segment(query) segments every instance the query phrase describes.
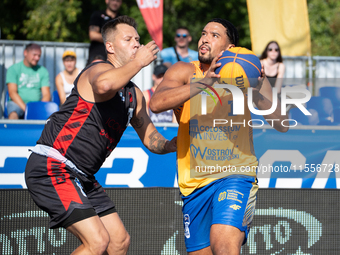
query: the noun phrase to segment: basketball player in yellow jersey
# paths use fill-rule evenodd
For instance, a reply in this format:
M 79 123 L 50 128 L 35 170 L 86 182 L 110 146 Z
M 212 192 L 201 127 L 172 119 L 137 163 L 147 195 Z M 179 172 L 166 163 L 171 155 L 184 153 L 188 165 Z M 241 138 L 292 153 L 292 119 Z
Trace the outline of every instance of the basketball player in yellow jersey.
M 221 254 L 240 254 L 241 247 L 246 241 L 255 208 L 257 190 L 256 167 L 258 163 L 254 152 L 252 130 L 246 123 L 251 119 L 249 109 L 245 103 L 245 114 L 235 116 L 231 115 L 232 101 L 231 93 L 226 90 L 212 87 L 219 76 L 213 71 L 221 64 L 215 64 L 224 51 L 236 46 L 238 42 L 238 33 L 234 26 L 224 19 L 217 18 L 208 22 L 204 28 L 198 43 L 199 61 L 190 63 L 178 62 L 169 68 L 150 101 L 150 109 L 157 113 L 174 108 L 179 125 L 177 144 L 178 181 L 183 201 L 183 221 L 185 233 L 185 241 L 187 250 L 190 255 Z M 253 89 L 253 101 L 259 110 L 266 110 L 271 108 L 272 102 L 272 93 L 270 84 L 266 78 L 260 77 L 258 86 Z M 288 128 L 281 126 L 280 122 L 288 117 L 280 115 L 281 110 L 279 104 L 272 114 L 265 116 L 266 119 L 275 119 L 280 121 L 274 121 L 274 128 L 281 132 L 286 132 Z M 216 90 L 214 97 L 220 96 L 221 102 L 214 103 L 205 92 Z M 228 120 L 226 125 L 213 125 L 214 118 Z M 248 98 L 245 89 L 243 97 Z

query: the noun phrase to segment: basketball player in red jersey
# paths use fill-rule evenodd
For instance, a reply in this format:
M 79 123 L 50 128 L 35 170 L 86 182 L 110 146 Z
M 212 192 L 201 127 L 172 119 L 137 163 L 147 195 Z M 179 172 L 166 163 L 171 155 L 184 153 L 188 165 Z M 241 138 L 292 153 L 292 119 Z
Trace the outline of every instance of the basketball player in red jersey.
M 83 243 L 71 254 L 126 254 L 129 246 L 129 235 L 116 211 L 114 204 L 97 181 L 94 176 L 105 160 L 115 148 L 129 123 L 133 126 L 143 143 L 150 151 L 160 154 L 176 151 L 176 138 L 169 141 L 159 134 L 147 114 L 145 100 L 142 93 L 130 80 L 143 68 L 155 60 L 158 49 L 154 40 L 141 47 L 135 21 L 131 17 L 121 16 L 106 23 L 102 30 L 103 38 L 108 55 L 108 60 L 94 63 L 88 66 L 79 74 L 74 83 L 75 87 L 59 111 L 50 116 L 41 135 L 28 160 L 25 172 L 27 187 L 35 203 L 50 215 L 50 228 L 64 227 L 79 239 Z
M 189 63 L 179 62 L 170 67 L 165 74 L 163 79 L 150 101 L 150 109 L 156 113 L 173 109 L 179 124 L 177 147 L 178 183 L 182 194 L 183 206 L 183 222 L 185 233 L 185 240 L 187 251 L 190 255 L 208 255 L 226 254 L 231 255 L 240 254 L 241 246 L 246 242 L 255 209 L 256 197 L 258 188 L 256 174 L 258 163 L 254 150 L 252 132 L 252 127 L 247 124 L 251 121 L 251 114 L 245 102 L 245 115 L 232 115 L 232 94 L 222 88 L 215 88 L 223 104 L 215 104 L 212 100 L 203 102 L 202 89 L 209 91 L 220 75 L 215 74 L 215 70 L 221 63 L 216 63 L 222 52 L 236 46 L 238 42 L 238 32 L 230 22 L 219 18 L 210 20 L 203 30 L 198 44 L 199 60 Z M 260 111 L 272 108 L 272 93 L 270 84 L 266 78 L 259 78 L 259 85 L 252 90 L 254 102 Z M 288 117 L 280 115 L 281 110 L 279 104 L 273 113 L 264 118 L 269 119 L 275 119 L 274 128 L 281 132 L 285 132 L 289 129 L 281 125 L 281 121 Z M 229 120 L 226 124 L 216 126 L 212 123 L 214 119 Z M 206 104 L 206 114 L 201 112 L 202 104 Z M 247 90 L 243 90 L 244 96 L 247 100 Z

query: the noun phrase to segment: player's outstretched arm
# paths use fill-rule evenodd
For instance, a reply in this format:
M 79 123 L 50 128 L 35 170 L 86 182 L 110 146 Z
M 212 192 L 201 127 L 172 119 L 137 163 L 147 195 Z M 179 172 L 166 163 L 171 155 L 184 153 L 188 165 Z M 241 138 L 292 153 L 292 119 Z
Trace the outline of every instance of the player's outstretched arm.
M 133 126 L 140 138 L 143 143 L 151 152 L 159 154 L 164 154 L 177 151 L 177 148 L 176 142 L 178 137 L 175 137 L 170 141 L 164 138 L 157 130 L 153 124 L 149 116 L 146 111 L 146 104 L 145 99 L 141 91 L 136 87 L 135 88 L 136 92 L 137 104 L 136 110 L 132 119 L 131 120 L 131 125 Z
M 222 51 L 212 62 L 209 69 L 206 73 L 205 77 L 199 82 L 191 83 L 191 79 L 195 70 L 194 65 L 190 63 L 178 62 L 173 65 L 167 70 L 161 83 L 159 84 L 150 101 L 150 108 L 153 112 L 157 113 L 172 109 L 175 109 L 181 105 L 192 97 L 201 92 L 201 88 L 205 88 L 209 85 L 212 86 L 216 79 L 220 77 L 220 74 L 215 74 L 214 70 L 220 65 L 220 63 L 216 63 L 218 59 L 222 54 Z
M 159 50 L 157 46 L 153 40 L 144 46 L 143 45 L 139 47 L 139 44 L 136 44 L 138 48 L 136 51 L 135 57 L 126 63 L 122 63 L 116 58 L 112 60 L 114 67 L 108 64 L 104 68 L 103 65 L 98 65 L 93 67 L 89 72 L 88 80 L 92 87 L 94 92 L 100 95 L 109 93 L 110 94 L 114 94 L 123 87 L 144 67 L 148 65 L 157 58 L 157 54 Z M 109 43 L 106 46 L 108 51 L 114 52 L 114 50 Z

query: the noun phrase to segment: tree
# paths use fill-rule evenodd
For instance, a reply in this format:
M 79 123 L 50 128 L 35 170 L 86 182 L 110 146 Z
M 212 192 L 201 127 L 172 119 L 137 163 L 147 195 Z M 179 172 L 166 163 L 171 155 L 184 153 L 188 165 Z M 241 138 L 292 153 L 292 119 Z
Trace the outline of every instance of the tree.
M 164 39 L 163 47 L 173 46 L 174 42 L 174 34 L 176 29 L 179 25 L 188 27 L 193 38 L 191 45 L 191 49 L 197 49 L 197 44 L 204 26 L 210 19 L 218 17 L 226 19 L 232 22 L 238 30 L 240 35 L 240 45 L 244 47 L 250 48 L 251 44 L 250 39 L 250 34 L 246 0 L 231 0 L 227 1 L 213 0 L 193 0 L 189 1 L 175 0 L 164 0 L 164 21 L 163 23 Z
M 27 35 L 27 39 L 42 41 L 72 41 L 78 38 L 75 32 L 81 29 L 80 25 L 77 21 L 77 15 L 81 13 L 81 0 L 36 0 L 31 2 L 32 9 L 27 13 L 28 19 L 24 21 L 23 33 Z
M 26 39 L 50 41 L 89 42 L 88 33 L 88 25 L 92 11 L 106 8 L 104 0 L 1 0 L 0 5 L 0 17 L 1 39 Z M 246 0 L 230 0 L 226 1 L 216 0 L 164 0 L 163 41 L 163 47 L 169 47 L 174 45 L 174 34 L 177 26 L 187 26 L 194 38 L 189 48 L 197 49 L 197 43 L 202 29 L 206 22 L 213 18 L 218 17 L 224 18 L 232 22 L 238 30 L 240 35 L 240 46 L 251 48 L 249 23 Z M 313 55 L 339 55 L 340 49 L 340 7 L 340 0 L 307 0 L 309 15 Z M 143 45 L 151 39 L 142 16 L 135 0 L 124 0 L 121 9 L 121 13 L 133 17 L 138 22 L 138 30 Z
M 336 0 L 308 0 L 308 5 L 310 28 L 312 47 L 312 55 L 331 56 L 339 56 L 340 48 L 340 19 L 339 15 L 340 11 L 340 1 Z
M 15 1 L 11 0 L 0 0 L 0 21 L 1 39 L 7 39 L 14 40 L 12 39 L 21 40 L 26 39 L 26 37 L 21 31 L 23 24 L 24 19 L 29 9 L 25 0 L 19 0 Z

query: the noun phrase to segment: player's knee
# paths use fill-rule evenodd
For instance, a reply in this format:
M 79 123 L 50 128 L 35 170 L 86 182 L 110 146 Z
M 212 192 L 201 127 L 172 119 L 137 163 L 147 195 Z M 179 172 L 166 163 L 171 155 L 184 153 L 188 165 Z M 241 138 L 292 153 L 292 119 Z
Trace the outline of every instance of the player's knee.
M 122 247 L 123 250 L 127 251 L 130 245 L 130 236 L 127 232 L 125 239 L 123 240 Z
M 128 249 L 130 244 L 130 235 L 126 232 L 127 233 L 118 240 L 111 240 L 113 247 L 114 245 L 113 250 L 118 251 L 123 251 L 127 252 Z
M 213 252 L 214 255 L 239 255 L 240 253 L 240 247 L 237 246 L 239 245 L 228 243 L 229 244 L 214 243 L 216 244 L 211 244 L 211 248 Z
M 106 251 L 110 241 L 110 237 L 109 237 L 108 233 L 103 231 L 103 232 L 93 238 L 93 240 L 91 241 L 89 249 L 91 250 L 91 254 L 102 254 Z

